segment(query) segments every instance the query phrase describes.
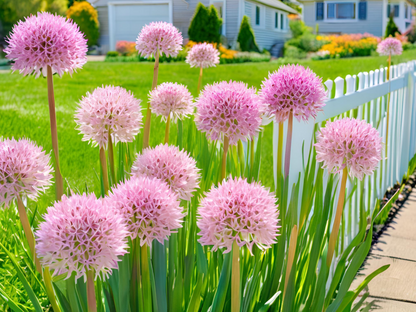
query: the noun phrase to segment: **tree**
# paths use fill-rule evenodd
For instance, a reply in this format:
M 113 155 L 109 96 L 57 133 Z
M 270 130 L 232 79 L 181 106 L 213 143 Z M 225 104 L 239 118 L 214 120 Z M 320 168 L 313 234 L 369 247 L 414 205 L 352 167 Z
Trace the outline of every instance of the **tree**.
M 87 41 L 88 46 L 96 45 L 99 37 L 99 27 L 98 14 L 96 10 L 89 2 L 85 1 L 79 2 L 75 1 L 73 5 L 68 9 L 67 13 L 67 17 L 73 20 L 79 27 L 81 31 L 85 34 L 85 38 L 89 41 Z
M 199 2 L 196 8 L 195 13 L 191 21 L 188 31 L 189 39 L 196 42 L 201 42 L 220 43 L 221 36 L 220 31 L 222 24 L 222 20 L 219 16 L 216 8 L 212 5 L 208 8 Z
M 394 37 L 396 33 L 399 33 L 400 35 L 400 32 L 397 26 L 394 21 L 393 17 L 394 15 L 394 11 L 390 13 L 389 20 L 387 24 L 386 29 L 385 37 L 393 36 Z
M 241 52 L 242 51 L 247 51 L 252 52 L 252 51 L 256 52 L 260 52 L 260 51 L 255 40 L 255 37 L 254 32 L 250 24 L 250 18 L 245 15 L 244 15 L 241 23 L 239 33 L 237 39 L 239 43 Z

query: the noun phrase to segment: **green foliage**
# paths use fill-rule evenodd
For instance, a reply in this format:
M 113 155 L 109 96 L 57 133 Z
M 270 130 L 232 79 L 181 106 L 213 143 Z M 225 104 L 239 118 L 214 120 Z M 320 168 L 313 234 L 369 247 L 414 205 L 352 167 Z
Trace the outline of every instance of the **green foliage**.
M 108 51 L 106 55 L 108 57 L 115 57 L 119 56 L 119 53 L 116 51 Z
M 78 1 L 76 2 L 81 2 L 86 1 L 88 0 L 68 0 L 68 7 L 71 7 L 74 3 L 74 2 Z
M 387 24 L 385 33 L 385 37 L 393 36 L 394 37 L 396 33 L 402 34 L 401 33 L 398 28 L 394 21 L 393 15 L 394 17 L 394 12 L 392 12 L 389 17 L 388 23 Z
M 212 5 L 208 8 L 201 3 L 198 3 L 193 17 L 190 23 L 188 30 L 189 39 L 196 42 L 206 42 L 215 43 L 219 44 L 221 40 L 220 32 L 222 24 L 222 20 L 219 16 L 216 8 Z
M 66 11 L 68 8 L 68 0 L 44 0 L 43 6 L 42 10 L 46 11 L 60 15 L 64 15 Z
M 286 43 L 284 47 L 284 56 L 285 58 L 294 59 L 305 59 L 307 55 L 306 56 L 306 52 L 302 50 L 297 47 Z
M 98 15 L 97 11 L 90 3 L 86 1 L 80 2 L 75 1 L 73 5 L 68 9 L 67 13 L 67 17 L 71 19 L 76 23 L 77 23 L 81 31 L 85 34 L 85 38 L 88 40 L 87 43 L 89 47 L 96 45 L 99 38 L 99 26 Z
M 270 53 L 266 53 L 248 52 L 239 52 L 234 56 L 235 57 L 230 59 L 226 58 L 222 58 L 220 59 L 220 63 L 225 64 L 235 63 L 256 62 L 269 62 L 271 58 Z
M 239 42 L 240 49 L 241 51 L 256 52 L 260 52 L 255 39 L 255 35 L 253 30 L 250 24 L 250 20 L 248 16 L 244 15 L 241 23 L 239 33 L 237 39 L 238 44 Z
M 292 38 L 285 43 L 284 56 L 291 58 L 305 58 L 307 52 L 316 52 L 322 47 L 325 42 L 321 40 L 316 40 L 316 35 L 312 33 L 313 29 L 305 25 L 303 21 L 299 20 L 292 20 L 289 22 L 289 26 L 292 33 Z
M 305 23 L 301 20 L 296 20 L 290 20 L 289 23 L 289 27 L 292 33 L 292 37 L 295 38 L 297 38 L 303 35 L 303 34 L 312 33 L 312 28 L 305 25 Z

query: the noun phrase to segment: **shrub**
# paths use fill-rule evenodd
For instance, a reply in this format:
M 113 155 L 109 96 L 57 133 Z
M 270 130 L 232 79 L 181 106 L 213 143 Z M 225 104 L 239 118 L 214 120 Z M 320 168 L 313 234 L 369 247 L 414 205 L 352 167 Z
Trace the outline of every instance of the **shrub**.
M 306 58 L 307 55 L 306 52 L 294 46 L 290 45 L 286 43 L 284 47 L 284 56 L 285 58 L 294 59 L 302 59 Z
M 400 32 L 397 26 L 394 21 L 393 16 L 394 12 L 393 11 L 390 15 L 389 20 L 386 27 L 385 37 L 394 36 L 398 33 L 400 34 Z
M 68 9 L 67 13 L 67 17 L 72 19 L 76 23 L 79 25 L 80 29 L 85 35 L 86 39 L 88 39 L 87 43 L 89 47 L 96 45 L 99 37 L 99 29 L 98 14 L 96 10 L 90 3 L 86 1 L 80 2 L 75 1 L 73 5 Z
M 135 42 L 125 41 L 118 41 L 116 44 L 116 50 L 118 53 L 119 54 L 124 56 L 128 56 L 132 55 L 136 53 L 136 49 L 135 47 L 136 43 Z
M 292 37 L 295 38 L 297 38 L 301 36 L 306 33 L 312 33 L 312 28 L 305 25 L 303 21 L 295 19 L 289 21 L 289 27 L 292 33 Z
M 116 51 L 108 51 L 106 55 L 108 57 L 115 57 L 119 56 L 119 53 Z
M 195 42 L 201 42 L 220 43 L 221 38 L 220 31 L 222 24 L 222 20 L 219 16 L 216 8 L 212 5 L 208 8 L 199 2 L 196 8 L 195 13 L 191 21 L 188 31 L 189 39 Z
M 245 15 L 244 15 L 241 23 L 239 33 L 237 39 L 238 42 L 240 46 L 240 50 L 243 51 L 249 51 L 260 52 L 260 51 L 255 40 L 255 37 L 254 32 L 250 24 L 250 18 Z

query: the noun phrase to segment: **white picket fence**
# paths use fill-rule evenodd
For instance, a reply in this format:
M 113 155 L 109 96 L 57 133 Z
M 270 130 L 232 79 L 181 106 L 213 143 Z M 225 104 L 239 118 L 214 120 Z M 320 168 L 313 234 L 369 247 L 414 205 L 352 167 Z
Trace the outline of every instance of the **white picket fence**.
M 371 214 L 377 199 L 381 199 L 388 188 L 401 181 L 408 168 L 409 161 L 416 153 L 416 95 L 415 91 L 416 77 L 415 61 L 392 66 L 390 74 L 390 80 L 386 79 L 387 67 L 368 72 L 363 72 L 353 76 L 347 75 L 344 79 L 339 77 L 325 82 L 330 97 L 327 101 L 322 113 L 319 113 L 315 121 L 306 122 L 298 122 L 294 117 L 290 172 L 289 177 L 291 185 L 298 181 L 299 173 L 303 173 L 303 168 L 307 165 L 302 162 L 307 161 L 316 123 L 320 127 L 321 123 L 329 119 L 344 117 L 352 117 L 357 113 L 357 118 L 365 120 L 377 128 L 385 143 L 386 133 L 386 115 L 388 94 L 390 93 L 390 115 L 387 158 L 384 158 L 383 163 L 371 177 L 364 177 L 364 194 L 362 194 L 359 186 L 346 205 L 344 218 L 349 221 L 344 223 L 345 241 L 346 245 L 358 232 L 359 214 L 359 205 L 361 197 L 364 196 L 367 214 Z M 278 131 L 278 123 L 274 124 L 273 138 L 274 178 L 276 182 Z M 351 190 L 355 183 L 360 182 L 356 179 L 348 179 L 347 189 Z M 287 122 L 284 127 L 286 134 Z M 287 146 L 284 141 L 283 147 Z M 326 174 L 325 183 L 328 175 Z

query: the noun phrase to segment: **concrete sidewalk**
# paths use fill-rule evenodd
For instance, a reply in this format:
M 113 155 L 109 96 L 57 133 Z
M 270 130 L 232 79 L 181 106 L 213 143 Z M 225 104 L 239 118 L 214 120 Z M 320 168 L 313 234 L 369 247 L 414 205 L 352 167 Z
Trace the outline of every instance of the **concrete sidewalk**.
M 355 290 L 366 276 L 383 265 L 390 264 L 390 267 L 384 272 L 373 279 L 369 284 L 369 291 L 370 295 L 366 302 L 372 304 L 370 309 L 363 311 L 416 312 L 416 187 L 409 196 L 407 200 L 396 216 L 390 224 L 389 228 L 384 232 L 377 243 L 373 248 L 365 264 L 364 268 L 352 285 Z

